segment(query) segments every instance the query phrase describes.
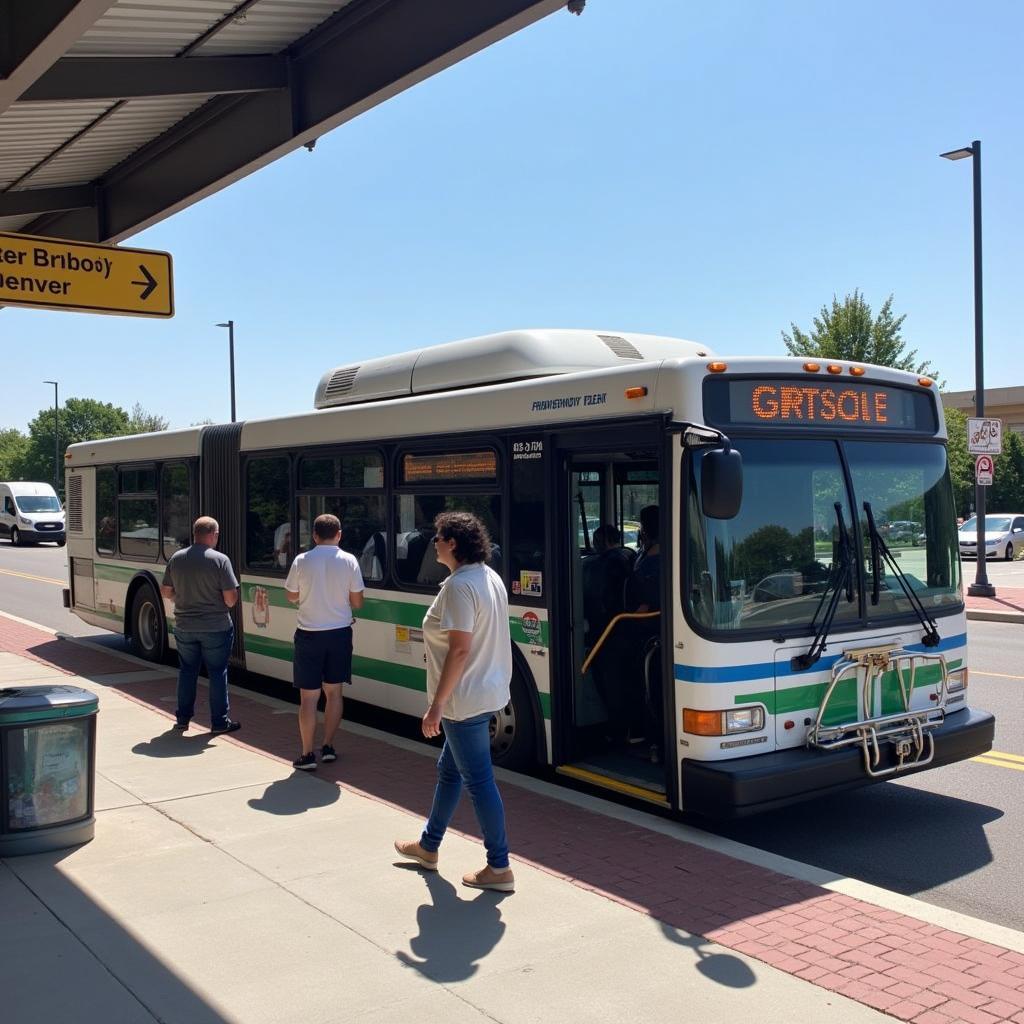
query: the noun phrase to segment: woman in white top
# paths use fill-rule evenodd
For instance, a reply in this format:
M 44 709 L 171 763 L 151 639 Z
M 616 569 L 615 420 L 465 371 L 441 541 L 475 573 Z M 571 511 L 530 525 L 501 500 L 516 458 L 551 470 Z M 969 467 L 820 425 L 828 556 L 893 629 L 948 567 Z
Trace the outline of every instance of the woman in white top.
M 428 739 L 444 733 L 445 741 L 437 766 L 438 777 L 431 812 L 419 841 L 396 841 L 396 852 L 429 870 L 438 870 L 438 850 L 461 795 L 463 784 L 469 790 L 487 851 L 487 866 L 463 876 L 463 883 L 470 887 L 514 892 L 514 879 L 509 863 L 504 811 L 493 773 L 490 752 L 490 721 L 494 713 L 509 704 L 512 667 L 507 597 L 502 579 L 485 564 L 491 555 L 491 543 L 485 525 L 474 515 L 463 512 L 444 512 L 435 517 L 433 541 L 438 561 L 450 570 L 422 623 L 426 650 L 428 709 L 422 720 L 422 732 Z

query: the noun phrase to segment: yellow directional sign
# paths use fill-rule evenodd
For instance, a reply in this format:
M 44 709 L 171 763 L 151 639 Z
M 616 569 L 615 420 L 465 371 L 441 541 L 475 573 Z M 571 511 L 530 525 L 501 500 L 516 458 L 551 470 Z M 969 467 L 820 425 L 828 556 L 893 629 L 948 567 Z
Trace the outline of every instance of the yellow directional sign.
M 94 244 L 18 234 L 0 233 L 0 304 L 156 317 L 173 317 L 172 259 L 169 253 Z

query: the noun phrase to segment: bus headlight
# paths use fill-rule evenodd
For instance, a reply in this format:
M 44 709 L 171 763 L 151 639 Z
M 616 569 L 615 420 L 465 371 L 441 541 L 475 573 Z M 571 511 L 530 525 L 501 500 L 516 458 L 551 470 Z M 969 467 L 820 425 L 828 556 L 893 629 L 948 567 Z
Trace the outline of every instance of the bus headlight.
M 683 731 L 694 735 L 715 736 L 735 734 L 761 730 L 764 726 L 764 709 L 759 706 L 731 710 L 711 711 L 683 709 Z
M 968 684 L 968 668 L 962 668 L 947 674 L 947 692 L 952 693 L 959 692 L 965 690 Z

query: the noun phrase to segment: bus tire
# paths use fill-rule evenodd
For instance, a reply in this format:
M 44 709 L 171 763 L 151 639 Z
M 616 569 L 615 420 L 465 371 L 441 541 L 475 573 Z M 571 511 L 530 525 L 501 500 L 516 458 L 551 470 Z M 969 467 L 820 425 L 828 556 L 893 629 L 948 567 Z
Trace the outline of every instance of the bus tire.
M 492 763 L 498 768 L 519 769 L 531 766 L 534 760 L 535 726 L 533 719 L 533 710 L 527 689 L 518 671 L 513 670 L 511 681 L 509 703 L 492 717 L 490 725 Z
M 149 584 L 142 584 L 135 592 L 132 600 L 130 622 L 129 649 L 132 654 L 145 660 L 153 662 L 161 662 L 165 656 L 166 646 L 166 634 L 160 602 Z

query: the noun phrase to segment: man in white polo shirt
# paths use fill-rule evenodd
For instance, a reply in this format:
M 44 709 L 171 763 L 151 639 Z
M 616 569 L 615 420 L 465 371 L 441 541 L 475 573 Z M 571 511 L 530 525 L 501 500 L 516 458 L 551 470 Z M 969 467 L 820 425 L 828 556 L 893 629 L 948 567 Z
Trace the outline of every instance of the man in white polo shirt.
M 358 562 L 354 556 L 340 548 L 341 524 L 337 516 L 326 514 L 316 517 L 313 526 L 314 548 L 297 556 L 290 568 L 285 584 L 287 600 L 298 605 L 298 621 L 294 639 L 293 685 L 300 690 L 299 728 L 302 748 L 292 767 L 308 771 L 315 770 L 317 763 L 314 747 L 318 699 L 322 688 L 326 699 L 321 762 L 336 761 L 333 740 L 342 716 L 342 683 L 351 683 L 353 639 L 353 611 L 362 607 L 364 586 Z

